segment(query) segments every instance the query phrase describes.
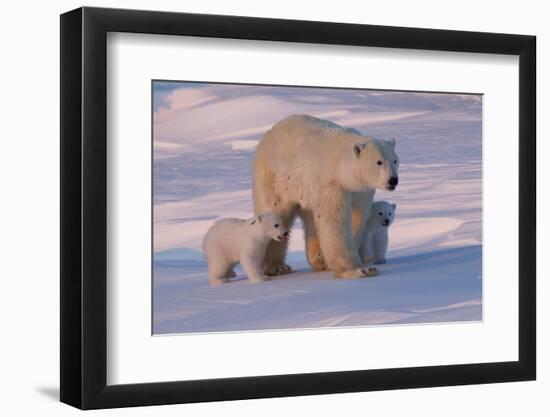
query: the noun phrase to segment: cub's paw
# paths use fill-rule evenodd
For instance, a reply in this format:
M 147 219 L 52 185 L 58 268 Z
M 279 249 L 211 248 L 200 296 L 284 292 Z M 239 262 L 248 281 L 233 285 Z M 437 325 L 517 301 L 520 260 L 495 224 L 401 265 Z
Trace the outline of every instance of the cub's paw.
M 376 268 L 371 266 L 367 266 L 369 267 L 364 267 L 346 271 L 343 272 L 337 277 L 342 278 L 356 278 L 371 277 L 377 275 L 378 272 Z
M 259 276 L 253 277 L 249 277 L 249 281 L 254 284 L 260 283 L 262 282 L 271 280 L 271 277 L 270 277 L 266 275 L 261 275 Z
M 285 264 L 282 264 L 278 265 L 274 265 L 267 267 L 264 269 L 264 273 L 269 276 L 276 276 L 288 274 L 292 272 L 292 268 L 289 265 Z
M 210 278 L 209 280 L 209 284 L 212 286 L 218 286 L 229 282 L 229 279 L 226 277 L 222 277 L 220 278 Z

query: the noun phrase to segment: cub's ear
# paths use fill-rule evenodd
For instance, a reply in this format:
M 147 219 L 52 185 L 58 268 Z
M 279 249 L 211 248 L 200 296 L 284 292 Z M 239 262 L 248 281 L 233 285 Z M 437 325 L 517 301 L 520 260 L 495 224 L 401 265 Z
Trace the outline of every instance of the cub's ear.
M 396 208 L 396 204 L 394 204 L 396 203 L 392 204 L 393 209 L 395 210 Z
M 253 225 L 257 222 L 261 223 L 263 219 L 261 214 L 257 216 L 254 216 L 251 220 L 249 224 L 252 226 Z
M 388 141 L 392 147 L 393 148 L 395 148 L 395 142 L 396 144 L 395 139 L 396 138 L 393 138 Z
M 357 143 L 355 144 L 354 145 L 354 152 L 355 156 L 359 156 L 362 151 L 366 148 L 368 144 L 366 143 Z

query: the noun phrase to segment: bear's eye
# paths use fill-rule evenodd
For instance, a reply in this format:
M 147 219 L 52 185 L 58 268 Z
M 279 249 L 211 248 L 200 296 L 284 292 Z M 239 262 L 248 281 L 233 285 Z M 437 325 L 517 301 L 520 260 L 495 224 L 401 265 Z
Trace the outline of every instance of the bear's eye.
M 274 227 L 277 228 L 279 227 L 279 224 L 275 224 Z
M 394 160 L 393 163 L 396 164 L 397 164 L 397 160 Z
M 382 161 L 379 160 L 375 163 L 379 166 L 383 165 L 382 164 Z
M 389 215 L 390 216 L 393 214 L 390 212 Z
M 381 216 L 384 214 L 381 212 L 379 212 L 378 215 Z

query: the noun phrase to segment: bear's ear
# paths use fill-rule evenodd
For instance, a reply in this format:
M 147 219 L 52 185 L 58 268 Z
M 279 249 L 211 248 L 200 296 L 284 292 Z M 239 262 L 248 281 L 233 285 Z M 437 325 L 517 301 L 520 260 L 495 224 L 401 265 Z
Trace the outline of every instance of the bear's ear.
M 359 156 L 362 151 L 366 148 L 368 144 L 366 143 L 357 143 L 355 144 L 354 145 L 354 152 L 355 156 Z
M 395 210 L 396 208 L 396 204 L 394 204 L 396 203 L 392 204 L 393 209 Z
M 395 142 L 396 144 L 395 139 L 396 138 L 393 138 L 389 140 L 389 142 L 393 149 L 394 147 L 395 149 Z

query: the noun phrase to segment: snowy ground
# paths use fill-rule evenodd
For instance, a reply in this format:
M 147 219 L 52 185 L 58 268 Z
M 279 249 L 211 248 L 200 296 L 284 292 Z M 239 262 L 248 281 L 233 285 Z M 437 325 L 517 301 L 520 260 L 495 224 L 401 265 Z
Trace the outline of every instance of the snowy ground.
M 226 331 L 481 320 L 482 305 L 481 148 L 481 104 L 479 96 L 407 93 L 355 90 L 312 89 L 246 86 L 157 83 L 155 87 L 154 166 L 154 334 Z M 297 222 L 293 234 L 288 261 L 297 272 L 261 284 L 251 285 L 241 273 L 235 281 L 219 287 L 208 287 L 205 263 L 200 248 L 203 235 L 215 220 L 222 217 L 249 217 L 252 213 L 251 182 L 251 163 L 255 146 L 262 135 L 277 120 L 296 112 L 327 118 L 342 125 L 356 128 L 365 134 L 388 139 L 395 136 L 401 162 L 399 187 L 394 193 L 378 192 L 376 198 L 397 203 L 396 220 L 391 228 L 388 264 L 380 267 L 380 275 L 372 279 L 337 280 L 329 273 L 313 273 L 305 260 L 301 225 Z

